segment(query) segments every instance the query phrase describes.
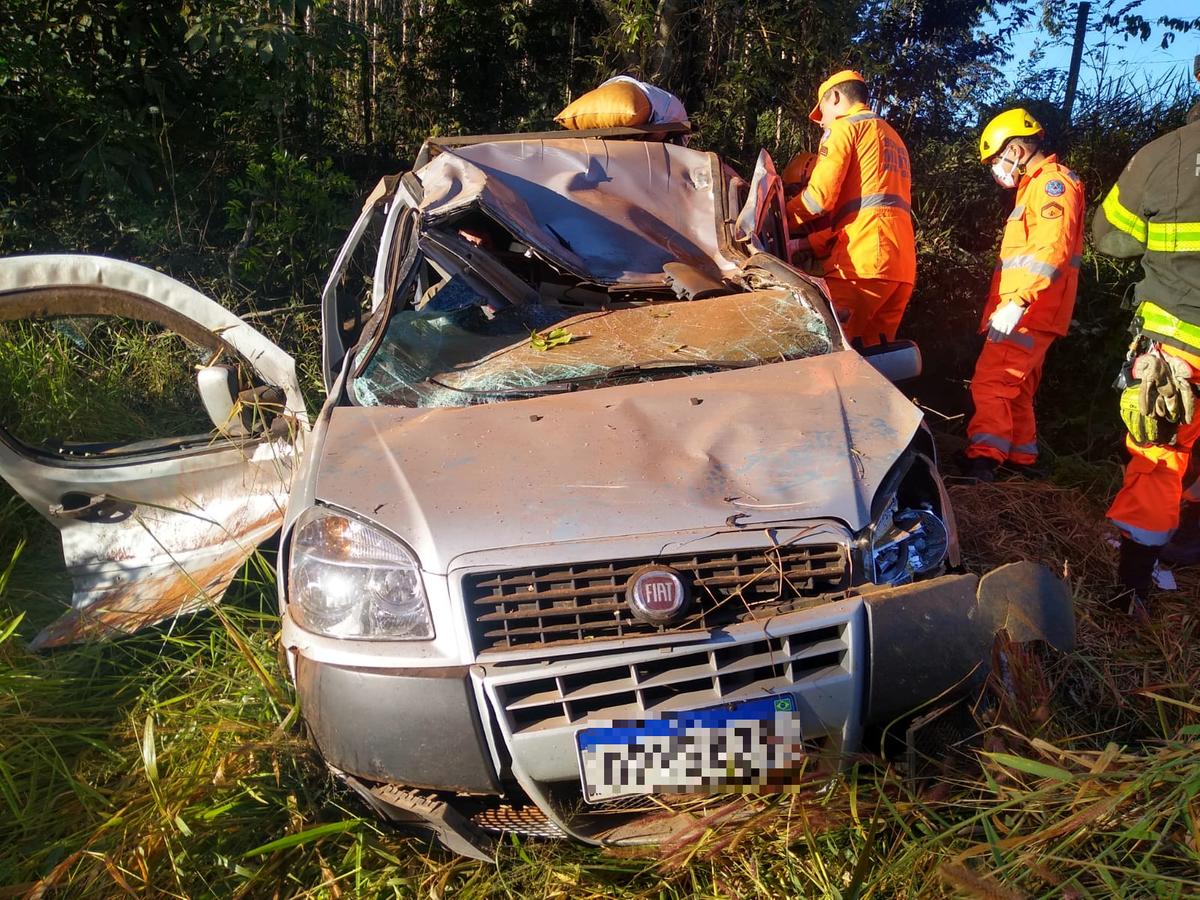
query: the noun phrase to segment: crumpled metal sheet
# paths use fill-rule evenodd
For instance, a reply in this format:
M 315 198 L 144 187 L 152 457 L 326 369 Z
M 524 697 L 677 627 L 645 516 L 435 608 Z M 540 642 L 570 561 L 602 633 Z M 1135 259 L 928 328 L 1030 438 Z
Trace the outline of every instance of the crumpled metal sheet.
M 748 198 L 735 220 L 735 230 L 737 237 L 759 250 L 763 249 L 757 237 L 758 233 L 770 212 L 771 206 L 782 193 L 781 180 L 777 174 L 772 159 L 764 149 L 759 154 L 749 187 Z
M 871 685 L 868 703 L 868 721 L 885 725 L 938 698 L 964 693 L 988 672 L 995 637 L 1003 631 L 1016 643 L 1043 641 L 1065 653 L 1075 647 L 1075 623 L 1069 585 L 1042 566 L 1028 561 L 1001 566 L 980 578 L 972 574 L 952 575 L 864 594 L 871 628 Z
M 50 518 L 61 528 L 64 558 L 73 581 L 72 608 L 37 635 L 30 645 L 39 649 L 125 634 L 216 603 L 250 554 L 280 527 L 286 507 L 297 449 L 286 441 L 275 441 L 248 448 L 240 458 L 225 458 L 224 464 L 184 473 L 165 473 L 151 483 L 121 485 L 110 480 L 90 486 L 115 498 L 133 495 L 139 502 L 114 501 L 121 518 L 100 528 L 78 520 Z
M 754 363 L 828 354 L 833 342 L 826 323 L 800 291 L 779 289 L 730 295 L 695 301 L 663 303 L 631 308 L 595 310 L 563 318 L 569 309 L 535 304 L 503 310 L 488 321 L 475 309 L 463 309 L 432 316 L 409 310 L 394 315 L 384 341 L 353 387 L 359 403 L 410 405 L 426 407 L 463 406 L 479 401 L 481 393 L 536 388 L 554 382 L 596 375 L 618 367 L 647 363 L 680 364 L 709 361 Z M 571 334 L 570 342 L 539 351 L 532 345 L 528 331 L 553 325 Z
M 723 254 L 717 191 L 721 189 L 720 164 L 715 155 L 662 142 L 565 139 L 485 143 L 443 152 L 417 173 L 425 189 L 421 210 L 427 223 L 435 223 L 460 213 L 475 204 L 531 246 L 547 260 L 584 281 L 631 287 L 665 286 L 664 263 L 682 261 L 716 277 L 737 270 L 738 261 Z

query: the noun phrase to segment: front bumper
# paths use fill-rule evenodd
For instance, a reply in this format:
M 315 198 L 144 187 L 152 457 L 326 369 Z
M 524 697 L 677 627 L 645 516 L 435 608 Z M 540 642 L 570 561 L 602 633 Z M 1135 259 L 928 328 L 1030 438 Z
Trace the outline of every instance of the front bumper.
M 583 804 L 577 771 L 575 733 L 588 722 L 655 718 L 663 714 L 780 693 L 795 696 L 806 741 L 831 760 L 858 750 L 864 728 L 903 719 L 930 702 L 968 691 L 986 675 L 995 634 L 1004 629 L 1015 643 L 1042 640 L 1064 651 L 1074 646 L 1074 622 L 1066 584 L 1043 567 L 1020 562 L 984 576 L 950 575 L 896 588 L 882 588 L 812 608 L 742 623 L 668 643 L 654 639 L 614 640 L 582 645 L 577 653 L 554 658 L 513 661 L 498 653 L 471 666 L 435 670 L 362 668 L 323 663 L 294 652 L 296 685 L 316 744 L 329 764 L 358 783 L 419 786 L 466 808 L 480 808 L 480 794 L 511 809 L 535 804 L 543 819 L 533 833 L 569 835 L 597 845 L 652 839 L 654 834 L 634 827 L 647 806 Z

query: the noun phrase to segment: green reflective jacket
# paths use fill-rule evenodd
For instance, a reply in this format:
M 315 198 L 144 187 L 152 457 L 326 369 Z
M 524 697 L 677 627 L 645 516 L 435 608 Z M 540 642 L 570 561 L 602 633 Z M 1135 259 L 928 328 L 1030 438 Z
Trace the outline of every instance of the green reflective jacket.
M 1139 150 L 1128 164 L 1093 219 L 1093 231 L 1099 251 L 1117 257 L 1140 257 L 1146 277 L 1135 288 L 1137 300 L 1156 306 L 1177 319 L 1185 326 L 1187 342 L 1200 341 L 1200 120 L 1170 132 Z

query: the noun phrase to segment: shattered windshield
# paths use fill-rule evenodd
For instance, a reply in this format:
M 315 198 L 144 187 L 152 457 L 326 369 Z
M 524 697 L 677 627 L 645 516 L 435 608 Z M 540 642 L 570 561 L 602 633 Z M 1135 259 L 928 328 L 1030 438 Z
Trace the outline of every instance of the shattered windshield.
M 445 283 L 434 302 L 393 314 L 380 345 L 352 384 L 355 400 L 362 405 L 400 405 L 423 408 L 457 406 L 754 365 L 823 354 L 833 349 L 827 321 L 797 289 L 762 290 L 701 299 L 630 304 L 586 310 L 558 303 L 536 302 L 494 308 L 458 275 Z

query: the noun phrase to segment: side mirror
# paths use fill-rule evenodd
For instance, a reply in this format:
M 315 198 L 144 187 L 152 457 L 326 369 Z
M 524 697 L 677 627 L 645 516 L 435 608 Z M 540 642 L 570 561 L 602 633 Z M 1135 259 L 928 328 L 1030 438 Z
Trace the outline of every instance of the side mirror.
M 918 345 L 912 341 L 905 340 L 886 343 L 864 349 L 861 354 L 865 360 L 890 381 L 894 383 L 919 377 L 922 372 L 922 358 Z
M 247 431 L 243 425 L 241 416 L 236 409 L 238 394 L 238 379 L 235 367 L 228 365 L 212 365 L 199 368 L 197 372 L 197 385 L 200 397 L 208 416 L 214 427 L 221 434 L 228 437 L 246 436 Z
M 286 396 L 283 389 L 270 385 L 249 388 L 239 392 L 237 368 L 229 365 L 212 365 L 197 370 L 197 383 L 201 399 L 207 413 L 216 430 L 225 437 L 244 437 L 266 433 L 286 409 Z
M 262 434 L 272 430 L 276 424 L 281 424 L 286 420 L 282 415 L 286 409 L 286 396 L 283 390 L 273 385 L 264 385 L 241 391 L 237 397 L 237 411 L 244 433 L 253 434 Z

